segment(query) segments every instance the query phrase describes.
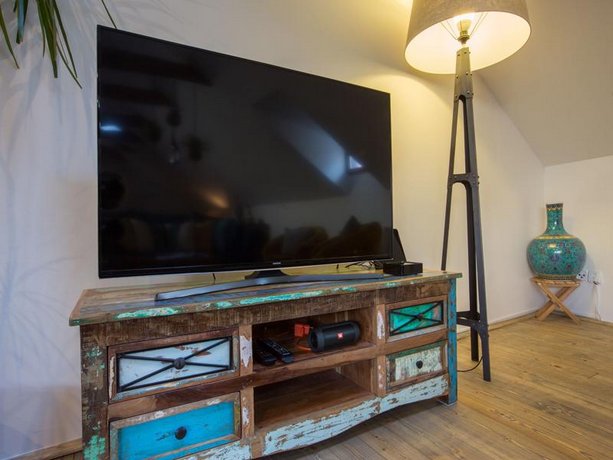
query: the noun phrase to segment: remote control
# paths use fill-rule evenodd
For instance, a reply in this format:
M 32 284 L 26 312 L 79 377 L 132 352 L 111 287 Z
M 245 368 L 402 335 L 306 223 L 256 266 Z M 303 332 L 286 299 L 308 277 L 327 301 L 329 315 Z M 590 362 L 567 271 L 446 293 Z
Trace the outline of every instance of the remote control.
M 288 364 L 294 362 L 294 357 L 292 353 L 284 347 L 277 342 L 269 338 L 265 338 L 260 340 L 260 342 L 265 349 L 269 351 L 278 358 L 284 363 Z
M 266 366 L 270 366 L 275 364 L 276 360 L 275 356 L 274 356 L 263 348 L 263 347 L 256 343 L 253 350 L 254 354 L 254 358 L 257 362 Z

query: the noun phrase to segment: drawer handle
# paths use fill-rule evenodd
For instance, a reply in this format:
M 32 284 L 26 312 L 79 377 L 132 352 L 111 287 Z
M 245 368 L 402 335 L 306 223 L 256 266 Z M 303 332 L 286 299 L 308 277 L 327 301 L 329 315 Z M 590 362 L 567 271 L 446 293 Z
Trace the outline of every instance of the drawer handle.
M 175 438 L 178 440 L 184 439 L 187 433 L 187 429 L 184 427 L 179 427 L 175 432 Z
M 419 369 L 421 369 L 422 368 L 424 363 L 423 362 L 422 360 L 418 360 L 416 363 L 416 367 Z
M 178 370 L 179 370 L 185 367 L 186 363 L 186 362 L 185 358 L 176 358 L 173 363 L 174 368 Z

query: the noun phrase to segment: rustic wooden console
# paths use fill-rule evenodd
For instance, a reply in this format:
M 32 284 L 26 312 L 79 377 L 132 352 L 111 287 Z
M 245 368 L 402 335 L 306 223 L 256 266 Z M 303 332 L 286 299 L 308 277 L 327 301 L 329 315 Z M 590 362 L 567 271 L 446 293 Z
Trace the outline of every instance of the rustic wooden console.
M 154 293 L 175 286 L 85 290 L 71 316 L 69 324 L 80 326 L 81 348 L 83 421 L 83 453 L 85 459 L 170 459 L 184 457 L 199 459 L 247 459 L 306 446 L 336 435 L 380 413 L 411 402 L 438 397 L 451 404 L 456 401 L 456 336 L 455 281 L 457 274 L 433 272 L 418 276 L 386 278 L 382 280 L 311 284 L 212 294 L 183 299 L 154 302 Z M 296 346 L 291 329 L 297 320 L 323 324 L 346 320 L 358 321 L 362 332 L 360 341 L 354 345 L 317 354 Z M 295 352 L 295 362 L 266 367 L 252 361 L 252 341 L 264 336 L 273 337 Z

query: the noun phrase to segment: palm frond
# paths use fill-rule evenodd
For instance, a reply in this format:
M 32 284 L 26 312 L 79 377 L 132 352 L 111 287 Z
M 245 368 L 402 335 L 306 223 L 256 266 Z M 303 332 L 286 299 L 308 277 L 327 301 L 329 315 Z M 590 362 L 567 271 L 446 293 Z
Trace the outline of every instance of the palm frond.
M 50 61 L 52 66 L 54 78 L 58 78 L 58 64 L 56 28 L 55 20 L 48 0 L 37 0 L 38 13 L 39 17 L 40 25 L 43 37 L 43 44 L 46 44 Z
M 61 33 L 61 40 L 58 40 L 59 47 L 58 48 L 59 54 L 61 58 L 72 77 L 80 88 L 82 88 L 78 80 L 77 70 L 74 61 L 66 33 L 57 4 L 56 0 L 51 0 L 53 7 L 53 11 L 55 15 L 57 24 Z
M 13 11 L 17 14 L 17 26 L 16 43 L 18 44 L 22 43 L 24 35 L 25 23 L 26 19 L 29 0 L 15 0 Z
M 115 29 L 117 28 L 117 26 L 108 8 L 107 7 L 105 0 L 100 0 L 103 6 L 108 17 L 112 24 Z
M 43 56 L 48 54 L 54 77 L 58 78 L 59 60 L 64 65 L 75 82 L 81 87 L 67 32 L 64 26 L 58 5 L 56 0 L 34 0 L 36 4 L 43 43 Z M 29 0 L 14 0 L 13 7 L 13 12 L 16 16 L 17 23 L 16 44 L 22 43 L 24 39 Z M 17 68 L 19 67 L 9 35 L 4 17 L 0 7 L 0 27 L 4 40 Z M 99 0 L 113 26 L 117 28 L 116 24 L 104 0 Z
M 12 57 L 17 68 L 19 68 L 19 67 L 10 39 L 4 18 L 1 7 L 1 3 L 0 6 L 0 28 L 2 31 L 3 36 L 8 49 Z

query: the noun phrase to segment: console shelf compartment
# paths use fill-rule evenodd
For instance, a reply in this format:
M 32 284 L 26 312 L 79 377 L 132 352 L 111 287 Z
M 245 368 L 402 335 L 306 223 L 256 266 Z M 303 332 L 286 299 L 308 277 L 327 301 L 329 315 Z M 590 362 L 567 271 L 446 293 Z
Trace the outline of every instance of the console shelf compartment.
M 334 406 L 339 406 L 349 403 L 356 403 L 371 398 L 373 394 L 360 386 L 349 378 L 337 372 L 333 369 L 330 370 L 271 384 L 256 388 L 254 393 L 255 409 L 255 423 L 256 431 L 261 430 L 288 420 L 300 419 L 322 409 L 333 410 Z
M 290 342 L 278 341 L 294 354 L 294 362 L 287 364 L 278 361 L 273 365 L 267 366 L 254 362 L 253 371 L 257 373 L 264 373 L 272 371 L 277 371 L 281 369 L 290 371 L 296 369 L 302 369 L 311 364 L 316 367 L 333 367 L 336 365 L 345 364 L 349 362 L 363 360 L 365 356 L 369 356 L 374 357 L 376 353 L 376 346 L 372 343 L 365 341 L 360 341 L 355 344 L 342 347 L 319 353 L 308 350 L 297 348 Z M 314 361 L 311 363 L 305 363 L 305 361 Z
M 376 344 L 373 325 L 375 321 L 373 308 L 360 308 L 331 313 L 319 314 L 297 318 L 290 320 L 277 321 L 253 325 L 253 334 L 254 346 L 259 338 L 271 338 L 289 350 L 294 355 L 294 363 L 285 364 L 278 361 L 269 367 L 254 361 L 253 370 L 258 373 L 281 368 L 290 370 L 304 368 L 306 360 L 313 360 L 312 364 L 322 370 L 324 366 L 331 367 L 336 364 L 365 359 L 366 356 L 374 357 L 376 352 L 374 348 Z M 317 353 L 312 351 L 308 346 L 306 337 L 296 338 L 294 334 L 294 325 L 299 324 L 312 326 L 338 323 L 347 321 L 352 321 L 358 324 L 360 329 L 360 337 L 357 343 L 336 348 Z M 370 355 L 364 353 L 365 348 L 372 348 Z

